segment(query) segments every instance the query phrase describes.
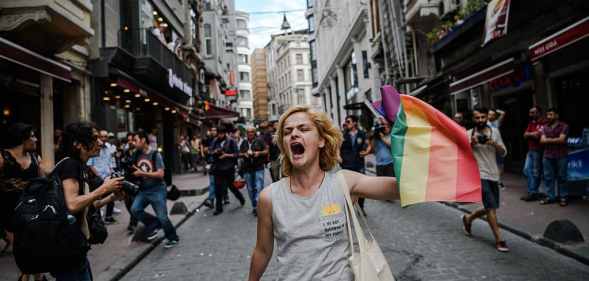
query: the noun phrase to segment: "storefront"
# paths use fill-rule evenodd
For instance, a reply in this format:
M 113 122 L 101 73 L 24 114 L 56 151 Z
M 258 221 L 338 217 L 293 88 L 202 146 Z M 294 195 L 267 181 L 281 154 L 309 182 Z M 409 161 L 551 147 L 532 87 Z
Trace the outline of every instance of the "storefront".
M 10 41 L 0 37 L 0 108 L 2 112 L 0 119 L 0 129 L 3 133 L 7 127 L 16 122 L 23 122 L 33 125 L 37 131 L 40 151 L 43 158 L 51 162 L 54 160 L 54 129 L 63 126 L 63 108 L 62 103 L 64 90 L 72 86 L 71 68 Z

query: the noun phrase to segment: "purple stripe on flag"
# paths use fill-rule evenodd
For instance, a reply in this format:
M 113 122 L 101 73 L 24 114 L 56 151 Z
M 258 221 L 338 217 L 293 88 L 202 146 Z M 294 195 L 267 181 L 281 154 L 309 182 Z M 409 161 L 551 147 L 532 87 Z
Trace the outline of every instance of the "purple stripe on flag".
M 389 85 L 386 85 L 381 88 L 382 103 L 382 107 L 384 111 L 384 115 L 387 120 L 392 123 L 396 120 L 396 117 L 400 107 L 400 95 L 398 91 L 394 87 Z
M 371 104 L 376 111 L 382 116 L 386 116 L 385 115 L 384 109 L 383 109 L 381 100 L 377 100 L 377 101 L 372 102 L 372 104 Z

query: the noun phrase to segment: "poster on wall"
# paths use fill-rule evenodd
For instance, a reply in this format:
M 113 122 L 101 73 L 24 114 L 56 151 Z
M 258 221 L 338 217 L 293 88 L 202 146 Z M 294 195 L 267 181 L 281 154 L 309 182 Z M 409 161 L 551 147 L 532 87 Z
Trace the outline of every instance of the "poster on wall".
M 589 147 L 569 152 L 567 159 L 568 161 L 567 173 L 567 177 L 569 181 L 576 181 L 589 180 Z
M 510 4 L 511 0 L 493 0 L 488 3 L 486 15 L 484 38 L 482 46 L 486 45 L 489 42 L 503 36 L 507 33 L 508 21 Z

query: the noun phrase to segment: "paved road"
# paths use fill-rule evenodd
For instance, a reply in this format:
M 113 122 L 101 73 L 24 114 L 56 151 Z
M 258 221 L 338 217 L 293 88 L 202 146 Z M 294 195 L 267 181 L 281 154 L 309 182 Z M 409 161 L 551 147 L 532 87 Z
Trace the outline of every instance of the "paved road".
M 474 238 L 465 237 L 461 232 L 460 212 L 445 206 L 433 203 L 420 205 L 402 209 L 396 204 L 381 202 L 367 201 L 368 222 L 389 261 L 398 280 L 543 280 L 589 280 L 589 267 L 556 253 L 551 250 L 505 232 L 502 232 L 512 251 L 507 254 L 498 253 L 494 248 L 492 236 L 486 223 L 478 220 L 473 226 Z M 232 204 L 222 216 L 214 217 L 209 210 L 195 215 L 180 228 L 179 233 L 181 240 L 180 246 L 166 251 L 160 246 L 125 276 L 125 280 L 246 280 L 251 252 L 255 242 L 255 232 L 256 220 L 251 214 L 248 206 L 241 208 L 237 207 L 236 200 L 232 197 Z M 264 280 L 273 280 L 275 269 L 275 263 L 271 263 Z

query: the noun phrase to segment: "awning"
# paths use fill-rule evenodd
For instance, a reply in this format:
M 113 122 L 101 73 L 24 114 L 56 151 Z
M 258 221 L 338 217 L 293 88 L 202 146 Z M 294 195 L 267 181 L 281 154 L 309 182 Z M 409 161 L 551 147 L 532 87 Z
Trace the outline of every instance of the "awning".
M 209 110 L 205 111 L 204 116 L 205 119 L 222 119 L 239 117 L 239 113 L 234 111 L 211 105 L 209 105 Z
M 67 82 L 71 82 L 71 68 L 65 65 L 45 57 L 10 41 L 4 38 L 0 37 L 0 58 L 4 59 L 27 68 L 52 77 Z
M 530 61 L 535 61 L 543 57 L 578 41 L 589 36 L 589 16 L 583 19 L 535 43 L 529 47 L 530 57 Z
M 363 102 L 355 103 L 348 104 L 344 106 L 344 109 L 347 110 L 365 110 L 369 112 L 374 116 L 377 117 L 381 116 L 374 108 L 367 99 Z
M 510 58 L 468 76 L 458 80 L 449 84 L 450 95 L 456 94 L 460 92 L 465 91 L 506 75 L 514 72 L 514 58 Z

